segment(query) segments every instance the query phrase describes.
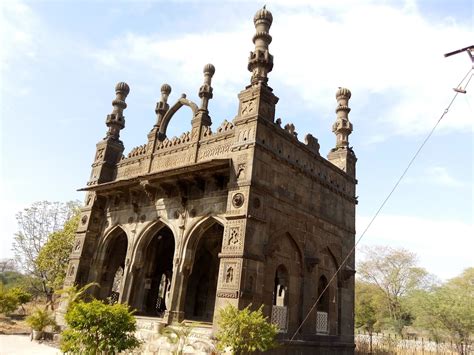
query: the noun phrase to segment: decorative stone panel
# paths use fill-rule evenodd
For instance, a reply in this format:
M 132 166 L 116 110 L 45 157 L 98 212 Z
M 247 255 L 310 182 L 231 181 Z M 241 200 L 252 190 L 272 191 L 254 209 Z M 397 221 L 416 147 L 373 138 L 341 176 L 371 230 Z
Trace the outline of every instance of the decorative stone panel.
M 242 265 L 242 260 L 234 258 L 222 258 L 220 265 L 219 279 L 218 288 L 221 289 L 233 289 L 238 290 L 240 285 L 240 280 Z
M 319 334 L 328 334 L 329 328 L 329 324 L 328 313 L 326 312 L 319 312 L 318 310 L 316 320 L 316 333 Z
M 288 308 L 285 306 L 280 306 L 272 305 L 271 323 L 275 324 L 278 328 L 280 333 L 286 333 L 288 328 Z
M 224 237 L 223 241 L 222 250 L 223 253 L 230 252 L 238 252 L 243 250 L 243 243 L 245 223 L 245 219 L 241 219 L 237 220 L 231 220 L 227 221 L 224 233 Z

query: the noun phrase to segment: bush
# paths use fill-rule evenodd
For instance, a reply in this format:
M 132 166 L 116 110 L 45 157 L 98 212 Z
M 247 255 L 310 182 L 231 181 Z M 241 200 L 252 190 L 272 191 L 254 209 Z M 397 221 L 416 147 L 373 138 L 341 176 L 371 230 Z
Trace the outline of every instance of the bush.
M 44 331 L 45 328 L 49 326 L 55 326 L 56 324 L 52 315 L 45 309 L 43 309 L 37 308 L 31 315 L 26 318 L 26 322 L 33 330 L 38 331 Z
M 21 305 L 23 309 L 23 303 L 24 304 L 32 300 L 32 295 L 19 287 L 15 287 L 8 290 L 4 289 L 3 284 L 0 290 L 0 313 L 7 315 L 13 312 Z
M 0 290 L 0 313 L 7 315 L 13 312 L 18 308 L 19 304 L 18 298 L 15 295 L 8 291 Z
M 235 307 L 229 304 L 224 308 L 220 309 L 218 322 L 219 330 L 216 336 L 218 341 L 218 347 L 222 350 L 227 347 L 231 348 L 234 354 L 248 353 L 258 351 L 265 351 L 277 346 L 275 339 L 278 330 L 276 326 L 268 322 L 262 311 L 263 305 L 256 311 L 250 311 L 250 305 L 240 311 Z
M 62 333 L 61 344 L 61 350 L 66 353 L 96 354 L 104 351 L 113 354 L 138 347 L 141 343 L 134 335 L 136 328 L 136 321 L 127 305 L 119 304 L 106 304 L 98 300 L 94 300 L 88 303 L 81 301 L 73 303 L 69 308 L 65 316 L 66 321 L 69 328 Z

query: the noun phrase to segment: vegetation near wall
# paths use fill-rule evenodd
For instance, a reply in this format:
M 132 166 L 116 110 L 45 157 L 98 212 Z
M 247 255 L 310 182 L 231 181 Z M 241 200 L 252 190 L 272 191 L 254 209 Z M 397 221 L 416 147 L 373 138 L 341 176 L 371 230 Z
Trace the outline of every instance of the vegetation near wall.
M 474 336 L 474 268 L 468 268 L 460 275 L 443 283 L 431 276 L 423 269 L 417 266 L 416 255 L 404 249 L 394 249 L 386 247 L 365 248 L 362 254 L 364 258 L 358 264 L 358 275 L 356 279 L 355 322 L 356 328 L 367 333 L 368 337 L 365 346 L 371 346 L 373 332 L 384 332 L 391 335 L 391 341 L 409 336 L 432 340 L 437 344 L 441 343 L 452 344 L 459 354 L 467 354 L 472 348 Z
M 62 334 L 61 343 L 61 350 L 66 353 L 95 354 L 99 354 L 104 351 L 107 354 L 115 354 L 127 350 L 134 349 L 140 345 L 140 341 L 135 337 L 134 333 L 136 330 L 136 320 L 126 304 L 107 304 L 98 300 L 94 300 L 88 303 L 81 301 L 74 303 L 68 310 L 65 317 L 68 327 Z
M 232 349 L 234 354 L 245 354 L 258 351 L 265 351 L 277 346 L 275 338 L 278 330 L 276 326 L 268 322 L 262 311 L 263 305 L 255 311 L 251 311 L 250 306 L 248 306 L 242 310 L 239 310 L 230 304 L 219 310 L 219 316 L 218 320 L 219 330 L 216 336 L 218 343 L 218 348 L 222 350 L 228 348 Z

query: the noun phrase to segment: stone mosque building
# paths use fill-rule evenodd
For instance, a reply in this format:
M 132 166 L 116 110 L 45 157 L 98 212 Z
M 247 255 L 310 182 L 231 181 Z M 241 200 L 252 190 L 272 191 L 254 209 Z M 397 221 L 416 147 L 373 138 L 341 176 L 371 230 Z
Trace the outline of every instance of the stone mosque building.
M 273 57 L 270 53 L 272 14 L 263 7 L 254 17 L 256 32 L 252 39 L 255 47 L 248 60 L 248 69 L 251 73 L 250 82 L 238 95 L 238 112 L 232 121 L 225 120 L 219 125 L 213 125 L 207 104 L 213 96 L 212 80 L 215 70 L 212 64 L 205 65 L 203 83 L 199 90 L 200 103 L 191 102 L 184 94 L 174 103 L 169 103 L 172 88 L 165 83 L 161 88 L 161 99 L 156 105 L 156 119 L 144 145 L 133 148 L 125 157 L 120 132 L 125 126 L 124 113 L 129 86 L 121 81 L 115 88 L 116 98 L 112 101 L 113 111 L 106 118 L 107 136 L 98 142 L 90 179 L 84 189 L 87 194 L 67 272 L 66 285 L 96 282 L 101 285 L 93 291 L 99 299 L 111 298 L 135 308 L 140 333 L 151 334 L 160 325 L 186 320 L 197 321 L 211 334 L 220 308 L 229 303 L 239 308 L 264 304 L 265 315 L 280 328 L 279 338 L 283 346 L 271 352 L 277 354 L 354 353 L 354 257 L 342 263 L 354 246 L 355 233 L 356 179 L 356 157 L 347 140 L 353 129 L 348 117 L 351 92 L 343 87 L 338 90 L 335 122 L 332 127 L 337 141 L 325 159 L 321 154 L 317 138 L 308 133 L 303 144 L 298 138 L 293 124 L 283 124 L 280 118 L 275 119 L 275 109 L 278 99 L 269 85 L 268 74 L 273 70 Z M 179 137 L 167 137 L 167 126 L 179 109 L 189 110 L 191 127 Z M 329 283 L 315 309 L 311 308 Z

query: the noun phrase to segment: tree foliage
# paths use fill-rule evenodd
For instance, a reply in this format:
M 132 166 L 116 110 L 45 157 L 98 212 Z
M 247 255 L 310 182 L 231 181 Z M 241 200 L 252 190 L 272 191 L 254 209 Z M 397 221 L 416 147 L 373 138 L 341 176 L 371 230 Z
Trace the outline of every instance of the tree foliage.
M 45 278 L 47 287 L 56 290 L 61 289 L 63 285 L 69 260 L 69 257 L 73 247 L 75 237 L 75 233 L 77 229 L 80 215 L 76 212 L 72 217 L 72 218 L 65 222 L 64 227 L 60 230 L 53 232 L 49 237 L 47 241 L 42 248 L 41 248 L 35 261 L 36 268 Z
M 136 330 L 136 321 L 132 313 L 126 305 L 118 303 L 111 305 L 98 300 L 94 300 L 88 303 L 81 301 L 72 304 L 68 310 L 65 317 L 68 327 L 62 334 L 61 343 L 61 350 L 66 353 L 96 354 L 103 352 L 111 354 L 115 354 L 127 350 L 134 349 L 140 345 L 140 341 L 135 337 L 134 333 Z
M 460 354 L 467 354 L 468 348 L 472 345 L 474 338 L 474 268 L 468 268 L 459 276 L 449 280 L 441 286 L 436 287 L 430 292 L 423 292 L 417 295 L 416 301 L 416 306 L 414 310 L 417 316 L 417 324 L 425 329 L 429 330 L 432 336 L 438 339 L 446 338 L 458 345 L 457 346 Z
M 229 304 L 225 307 L 220 309 L 218 321 L 219 330 L 216 335 L 219 349 L 231 348 L 234 354 L 240 354 L 258 351 L 265 351 L 277 346 L 275 339 L 278 330 L 276 326 L 268 322 L 262 311 L 263 305 L 256 311 L 250 311 L 250 305 L 240 311 L 235 307 Z
M 383 295 L 378 287 L 370 283 L 359 281 L 357 279 L 355 286 L 355 327 L 362 329 L 370 334 L 376 331 L 381 331 L 381 323 L 382 303 Z
M 415 254 L 403 248 L 395 249 L 388 247 L 379 246 L 377 247 L 368 248 L 364 251 L 365 259 L 358 264 L 358 273 L 360 280 L 373 285 L 378 288 L 382 296 L 381 302 L 385 315 L 384 322 L 389 324 L 396 332 L 401 333 L 404 326 L 411 324 L 412 320 L 412 316 L 404 301 L 407 296 L 414 291 L 422 289 L 427 286 L 428 278 L 428 273 L 423 269 L 417 266 L 417 259 Z
M 21 306 L 24 312 L 23 305 L 28 302 L 31 301 L 32 295 L 21 288 L 17 287 L 6 289 L 2 286 L 0 288 L 0 313 L 7 315 L 13 313 L 17 308 Z
M 36 260 L 42 248 L 47 242 L 50 235 L 62 229 L 65 223 L 78 211 L 79 202 L 72 201 L 65 203 L 57 202 L 41 201 L 33 203 L 31 207 L 26 208 L 16 215 L 19 231 L 14 235 L 13 249 L 15 256 L 17 265 L 28 275 L 39 280 L 39 283 L 32 279 L 32 287 L 37 288 L 37 291 L 43 293 L 50 302 L 54 290 L 49 286 L 48 273 L 39 269 Z

